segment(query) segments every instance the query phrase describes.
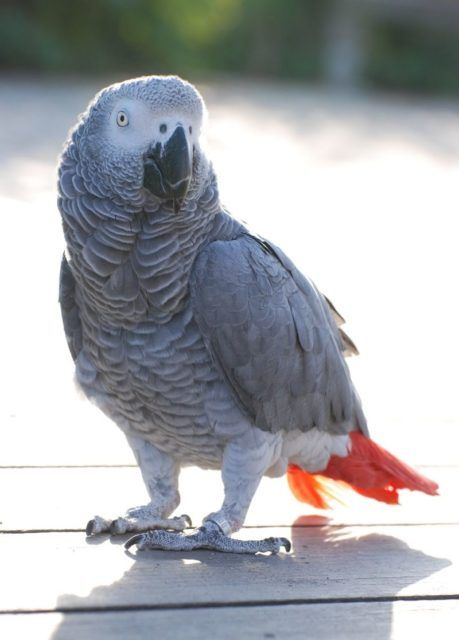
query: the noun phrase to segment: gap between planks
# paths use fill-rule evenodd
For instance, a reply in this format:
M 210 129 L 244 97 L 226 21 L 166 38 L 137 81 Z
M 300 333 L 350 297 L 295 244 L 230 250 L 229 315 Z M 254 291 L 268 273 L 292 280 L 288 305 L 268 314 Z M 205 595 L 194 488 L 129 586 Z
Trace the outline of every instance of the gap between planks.
M 111 612 L 146 611 L 153 611 L 217 609 L 264 607 L 305 606 L 311 606 L 323 604 L 363 604 L 409 602 L 436 602 L 459 601 L 459 594 L 398 596 L 382 597 L 318 598 L 274 600 L 250 600 L 238 602 L 229 601 L 225 602 L 205 602 L 176 604 L 172 603 L 155 605 L 125 605 L 78 608 L 63 607 L 51 609 L 22 609 L 0 610 L 0 615 L 26 615 L 60 613 L 71 614 Z
M 306 637 L 313 637 L 317 640 L 348 640 L 352 638 L 362 640 L 403 640 L 413 636 L 421 640 L 429 640 L 437 635 L 440 628 L 443 640 L 456 640 L 459 621 L 459 608 L 452 601 L 418 602 L 339 603 L 332 607 L 322 604 L 295 606 L 284 605 L 280 617 L 278 607 L 216 608 L 161 611 L 142 610 L 53 613 L 25 615 L 10 614 L 0 617 L 0 632 L 4 638 L 18 638 L 33 637 L 37 640 L 78 640 L 89 637 L 110 640 L 123 640 L 127 637 L 137 640 L 153 637 L 174 640 L 178 637 L 186 637 L 192 640 L 200 640 L 211 637 L 220 640 L 233 640 L 238 637 L 254 640 L 262 638 L 287 638 L 302 640 Z
M 280 529 L 315 529 L 313 528 L 341 529 L 350 527 L 354 528 L 395 527 L 424 527 L 439 526 L 444 527 L 457 526 L 458 522 L 399 522 L 386 522 L 356 523 L 350 522 L 346 523 L 338 522 L 336 523 L 332 522 L 325 524 L 321 523 L 313 524 L 308 524 L 294 523 L 286 525 L 279 524 L 253 525 L 244 525 L 239 531 L 254 529 L 270 529 L 274 527 Z M 86 528 L 62 528 L 0 529 L 0 535 L 13 534 L 19 535 L 24 534 L 63 533 L 84 533 Z M 108 534 L 103 534 L 98 538 L 103 539 L 108 539 Z M 188 527 L 184 530 L 192 530 L 196 527 Z
M 21 465 L 7 464 L 0 465 L 0 470 L 17 469 L 91 469 L 93 468 L 98 469 L 105 468 L 109 469 L 126 468 L 139 468 L 137 464 L 102 464 L 43 464 L 39 465 L 25 464 Z M 459 469 L 459 465 L 454 463 L 441 464 L 437 463 L 431 464 L 424 463 L 415 465 L 415 469 Z

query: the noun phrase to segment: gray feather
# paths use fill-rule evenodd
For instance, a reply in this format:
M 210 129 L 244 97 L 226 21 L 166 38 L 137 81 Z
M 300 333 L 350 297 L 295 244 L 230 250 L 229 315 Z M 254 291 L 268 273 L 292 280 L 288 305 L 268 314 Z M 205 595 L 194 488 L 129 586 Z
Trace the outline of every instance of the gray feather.
M 336 326 L 329 313 L 327 304 L 312 283 L 302 276 L 280 250 L 260 239 L 245 235 L 230 242 L 214 242 L 201 252 L 196 261 L 190 283 L 193 309 L 198 323 L 214 361 L 230 387 L 238 403 L 260 428 L 272 431 L 318 428 L 339 432 L 355 428 L 354 389 L 341 352 L 341 340 Z
M 82 329 L 78 306 L 75 300 L 75 280 L 65 256 L 63 254 L 61 264 L 59 286 L 59 300 L 66 339 L 73 359 L 76 360 L 82 348 Z
M 180 462 L 220 468 L 227 441 L 241 433 L 255 433 L 254 424 L 266 431 L 319 428 L 337 434 L 357 427 L 366 432 L 365 419 L 342 355 L 356 347 L 337 327 L 343 320 L 334 307 L 276 246 L 252 235 L 221 207 L 214 171 L 195 139 L 193 143 L 193 175 L 179 215 L 169 205 L 143 187 L 145 153 L 156 141 L 152 118 L 159 122 L 167 115 L 201 124 L 203 107 L 199 93 L 178 78 L 150 78 L 134 80 L 107 88 L 98 95 L 73 130 L 63 152 L 59 170 L 59 205 L 69 258 L 61 262 L 60 301 L 65 332 L 81 387 L 126 433 L 139 435 Z M 120 133 L 110 119 L 115 102 L 127 98 L 142 104 L 148 115 L 144 141 L 123 146 Z

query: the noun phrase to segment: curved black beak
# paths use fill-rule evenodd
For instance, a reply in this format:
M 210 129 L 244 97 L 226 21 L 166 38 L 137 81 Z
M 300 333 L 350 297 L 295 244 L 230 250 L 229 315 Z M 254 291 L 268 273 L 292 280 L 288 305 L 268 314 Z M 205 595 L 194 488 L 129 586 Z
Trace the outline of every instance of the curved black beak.
M 174 132 L 164 145 L 158 142 L 147 154 L 144 161 L 144 187 L 156 196 L 165 200 L 172 200 L 175 213 L 179 211 L 190 184 L 192 172 L 192 160 L 186 135 L 183 127 L 179 124 Z

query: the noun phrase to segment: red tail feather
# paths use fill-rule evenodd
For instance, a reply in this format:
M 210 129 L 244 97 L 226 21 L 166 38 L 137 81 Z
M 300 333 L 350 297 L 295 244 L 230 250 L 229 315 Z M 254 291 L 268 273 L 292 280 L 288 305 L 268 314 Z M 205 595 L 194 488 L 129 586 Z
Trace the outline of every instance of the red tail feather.
M 403 488 L 422 491 L 430 495 L 437 495 L 438 485 L 399 460 L 387 451 L 359 432 L 355 431 L 350 434 L 350 445 L 349 454 L 345 457 L 331 456 L 327 468 L 319 474 L 311 474 L 294 465 L 288 467 L 288 480 L 290 488 L 297 499 L 318 508 L 329 508 L 333 500 L 339 500 L 339 486 L 347 486 L 362 495 L 391 504 L 398 504 L 398 490 Z

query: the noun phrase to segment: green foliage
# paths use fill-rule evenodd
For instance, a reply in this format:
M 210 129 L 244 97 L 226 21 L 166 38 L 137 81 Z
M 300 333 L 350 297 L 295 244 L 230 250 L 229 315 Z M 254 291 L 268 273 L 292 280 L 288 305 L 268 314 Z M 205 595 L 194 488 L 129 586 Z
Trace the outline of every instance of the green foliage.
M 88 73 L 97 73 L 114 70 L 129 73 L 178 73 L 192 76 L 207 71 L 216 72 L 226 71 L 254 75 L 275 76 L 312 80 L 321 78 L 324 38 L 333 0 L 3 0 L 0 9 L 0 67 L 4 69 L 21 69 L 57 72 L 74 71 Z M 368 81 L 381 86 L 419 90 L 459 92 L 459 45 L 457 33 L 446 36 L 442 33 L 419 28 L 378 23 L 370 31 L 366 76 Z
M 242 0 L 71 0 L 23 0 L 19 2 L 8 2 L 0 7 L 0 63 L 2 67 L 96 72 L 105 70 L 142 68 L 151 71 L 186 71 L 197 66 L 212 68 L 218 63 L 212 55 L 240 15 Z
M 379 86 L 408 90 L 419 90 L 431 92 L 459 93 L 459 45 L 458 40 L 459 30 L 446 32 L 436 29 L 417 29 L 407 26 L 396 26 L 392 24 L 383 24 L 376 32 L 372 44 L 367 72 L 368 81 Z

